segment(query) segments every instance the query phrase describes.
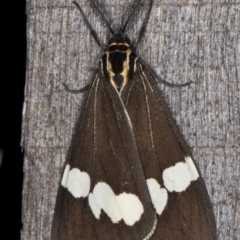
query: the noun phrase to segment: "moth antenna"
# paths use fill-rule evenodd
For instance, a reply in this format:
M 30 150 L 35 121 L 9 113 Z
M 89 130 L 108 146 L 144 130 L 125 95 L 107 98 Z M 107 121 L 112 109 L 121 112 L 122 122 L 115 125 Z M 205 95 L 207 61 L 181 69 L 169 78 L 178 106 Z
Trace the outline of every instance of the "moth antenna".
M 95 31 L 89 22 L 87 18 L 79 4 L 75 1 L 73 1 L 73 2 L 79 10 L 81 13 L 83 17 L 85 23 L 89 29 L 91 33 L 91 34 L 95 40 L 99 47 L 102 47 L 100 48 L 104 49 L 103 45 L 102 45 L 100 40 L 97 35 Z
M 125 21 L 124 25 L 121 29 L 121 30 L 124 34 L 127 28 L 132 23 L 137 19 L 142 11 L 148 7 L 148 2 L 143 0 L 137 0 L 139 1 L 134 1 L 129 7 L 126 11 L 126 15 L 125 13 L 124 18 L 127 17 L 126 21 Z M 152 3 L 153 0 L 151 0 Z M 152 4 L 151 2 L 150 4 Z
M 105 24 L 110 31 L 113 36 L 115 33 L 111 26 L 110 22 L 112 22 L 112 21 L 108 13 L 105 13 L 104 15 L 103 11 L 100 10 L 100 6 L 97 6 L 98 1 L 90 0 L 90 4 L 89 2 L 90 7 L 94 9 L 96 11 L 95 13 L 98 17 L 99 15 L 100 20 L 104 23 L 102 24 Z M 108 16 L 109 20 L 105 17 L 106 16 Z
M 148 11 L 144 20 L 141 28 L 138 35 L 135 46 L 134 45 L 134 50 L 136 50 L 141 40 L 144 35 L 146 28 L 150 15 L 152 8 L 153 4 L 153 0 L 151 0 L 149 6 Z

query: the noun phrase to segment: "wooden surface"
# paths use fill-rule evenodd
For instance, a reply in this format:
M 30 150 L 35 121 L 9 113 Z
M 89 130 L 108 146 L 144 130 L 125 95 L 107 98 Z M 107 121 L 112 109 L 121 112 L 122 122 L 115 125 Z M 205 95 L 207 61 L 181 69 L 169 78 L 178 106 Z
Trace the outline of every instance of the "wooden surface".
M 139 48 L 139 53 L 156 71 L 160 77 L 169 82 L 176 83 L 183 83 L 191 80 L 198 82 L 188 87 L 178 89 L 159 85 L 172 112 L 193 154 L 194 158 L 200 169 L 212 201 L 217 222 L 218 238 L 222 240 L 240 240 L 240 234 L 240 52 L 240 1 L 197 1 L 155 0 L 151 17 L 148 25 L 147 32 Z M 62 82 L 68 84 L 70 88 L 76 89 L 85 86 L 90 80 L 93 69 L 97 67 L 101 52 L 84 24 L 79 12 L 70 1 L 57 1 L 29 0 L 27 4 L 28 25 L 27 30 L 28 50 L 25 95 L 25 108 L 23 115 L 22 145 L 25 151 L 24 170 L 24 179 L 22 219 L 23 223 L 22 240 L 49 239 L 56 194 L 68 148 L 83 99 L 84 94 L 75 95 L 67 92 L 63 89 Z M 99 35 L 101 40 L 106 43 L 106 31 L 92 12 L 86 7 L 85 0 L 81 0 L 80 3 Z M 116 15 L 122 13 L 124 0 L 109 0 L 110 11 Z

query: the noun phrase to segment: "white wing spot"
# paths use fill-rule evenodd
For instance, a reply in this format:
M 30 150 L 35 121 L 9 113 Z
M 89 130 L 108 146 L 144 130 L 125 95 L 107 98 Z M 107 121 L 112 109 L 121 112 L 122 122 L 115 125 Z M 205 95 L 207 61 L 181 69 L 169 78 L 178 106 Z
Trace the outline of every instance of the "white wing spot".
M 113 191 L 109 185 L 103 182 L 100 182 L 96 184 L 94 188 L 93 193 L 94 196 L 98 202 L 99 205 L 111 219 L 113 223 L 116 223 L 120 221 L 121 219 L 121 215 L 120 210 L 118 207 L 114 192 Z
M 176 166 L 170 167 L 168 168 L 163 171 L 163 178 L 165 187 L 171 192 L 173 191 L 180 192 L 184 191 L 190 185 L 191 179 L 188 169 L 187 165 L 185 163 L 181 162 L 178 163 L 174 165 Z
M 139 221 L 141 216 L 144 211 L 143 206 L 141 202 L 137 196 L 133 194 L 123 192 L 123 193 L 117 196 L 116 197 L 116 201 L 117 199 L 118 206 L 121 212 L 122 218 L 127 225 L 131 226 L 135 224 L 135 222 Z
M 67 186 L 68 176 L 70 168 L 70 166 L 71 165 L 67 164 L 64 170 L 63 177 L 62 178 L 61 185 L 66 188 Z
M 101 212 L 101 208 L 98 203 L 98 202 L 92 193 L 90 193 L 89 196 L 89 204 L 95 217 L 95 218 L 99 219 L 100 217 Z
M 122 219 L 127 225 L 131 226 L 135 224 L 135 222 L 139 220 L 144 210 L 142 204 L 137 196 L 133 194 L 124 192 L 116 196 L 111 188 L 108 184 L 103 182 L 98 182 L 95 186 L 92 193 L 89 194 L 89 204 L 93 212 L 94 216 L 98 219 L 100 218 L 101 208 L 107 214 L 113 223 L 118 223 Z
M 155 209 L 159 216 L 160 215 L 161 215 L 167 203 L 168 197 L 167 191 L 165 188 L 161 188 L 160 184 L 154 179 L 152 178 L 148 179 L 147 180 L 147 184 L 150 194 L 151 199 Z
M 199 175 L 194 163 L 193 162 L 192 158 L 186 155 L 185 159 L 185 163 L 181 162 L 178 163 L 173 166 L 168 168 L 163 171 L 163 176 L 164 184 L 168 191 L 172 192 L 173 191 L 180 192 L 185 191 L 188 186 L 190 185 L 191 181 L 194 181 L 198 179 Z
M 186 158 L 185 156 L 185 161 L 188 168 L 189 174 L 190 172 L 191 180 L 193 181 L 198 179 L 199 178 L 199 174 L 197 169 L 194 163 L 193 162 L 192 158 L 188 156 Z
M 67 164 L 64 171 L 63 177 L 61 183 L 62 186 L 68 189 L 68 190 L 75 198 L 86 197 L 88 196 L 90 189 L 90 178 L 87 172 L 81 172 L 79 169 L 75 168 L 74 168 L 70 170 L 70 166 L 71 165 Z

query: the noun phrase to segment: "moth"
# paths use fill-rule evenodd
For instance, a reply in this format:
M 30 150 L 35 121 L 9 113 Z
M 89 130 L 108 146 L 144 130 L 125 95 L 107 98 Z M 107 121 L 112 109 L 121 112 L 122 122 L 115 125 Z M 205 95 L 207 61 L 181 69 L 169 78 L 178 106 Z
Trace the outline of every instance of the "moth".
M 104 52 L 101 58 L 98 69 L 94 72 L 90 85 L 80 90 L 68 90 L 74 92 L 88 91 L 83 108 L 77 123 L 58 191 L 52 227 L 51 240 L 105 239 L 115 239 L 146 240 L 151 239 L 176 240 L 216 240 L 216 231 L 215 220 L 210 200 L 203 180 L 194 162 L 191 154 L 165 102 L 157 85 L 160 79 L 145 61 L 135 52 L 144 34 L 154 1 L 133 0 L 126 9 L 120 24 L 115 26 L 110 13 L 100 0 L 88 0 L 89 5 L 112 35 L 106 48 L 102 44 L 79 4 L 74 2 L 96 42 Z M 127 33 L 141 16 L 142 20 L 142 26 L 134 42 L 127 37 Z M 163 81 L 164 84 L 171 85 Z

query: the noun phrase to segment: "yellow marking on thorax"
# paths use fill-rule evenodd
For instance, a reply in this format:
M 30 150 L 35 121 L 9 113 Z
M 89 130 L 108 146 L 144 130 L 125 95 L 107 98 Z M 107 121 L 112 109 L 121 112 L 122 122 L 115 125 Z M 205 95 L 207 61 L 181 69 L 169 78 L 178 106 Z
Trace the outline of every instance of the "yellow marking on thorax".
M 116 45 L 120 46 L 124 46 L 129 47 L 129 44 L 125 42 L 126 43 L 118 43 L 114 42 L 109 45 L 110 46 L 116 46 Z
M 112 51 L 107 50 L 106 53 L 107 54 L 109 54 L 117 52 L 121 53 L 130 54 L 132 52 L 130 48 L 126 49 L 128 50 L 123 51 L 116 49 Z
M 128 76 L 129 68 L 129 64 L 127 63 L 129 63 L 126 59 L 123 63 L 123 71 L 121 75 L 123 76 L 122 90 L 124 87 L 125 87 L 128 81 Z

